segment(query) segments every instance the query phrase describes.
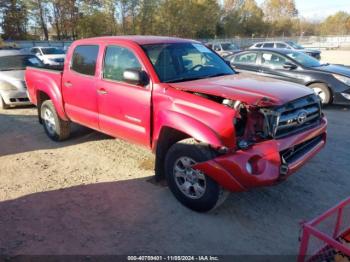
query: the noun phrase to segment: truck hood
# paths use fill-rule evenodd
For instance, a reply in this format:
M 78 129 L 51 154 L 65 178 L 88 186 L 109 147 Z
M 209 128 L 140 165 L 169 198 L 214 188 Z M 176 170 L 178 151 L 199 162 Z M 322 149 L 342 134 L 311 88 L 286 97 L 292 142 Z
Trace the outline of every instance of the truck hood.
M 304 86 L 288 82 L 276 80 L 270 78 L 262 77 L 247 73 L 237 73 L 237 74 L 225 76 L 209 78 L 191 81 L 176 83 L 170 83 L 170 86 L 184 91 L 188 91 L 202 93 L 210 95 L 218 96 L 234 100 L 238 100 L 250 105 L 261 106 L 273 106 L 282 105 L 286 103 L 308 95 L 313 94 L 312 90 Z

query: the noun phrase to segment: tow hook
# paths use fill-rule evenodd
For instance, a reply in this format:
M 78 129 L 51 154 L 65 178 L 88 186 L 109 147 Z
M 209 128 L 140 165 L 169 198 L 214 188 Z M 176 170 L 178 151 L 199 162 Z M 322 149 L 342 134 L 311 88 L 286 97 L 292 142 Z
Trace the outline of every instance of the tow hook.
M 288 164 L 286 162 L 282 156 L 281 161 L 282 159 L 282 163 L 280 167 L 280 174 L 283 176 L 287 175 L 289 170 Z

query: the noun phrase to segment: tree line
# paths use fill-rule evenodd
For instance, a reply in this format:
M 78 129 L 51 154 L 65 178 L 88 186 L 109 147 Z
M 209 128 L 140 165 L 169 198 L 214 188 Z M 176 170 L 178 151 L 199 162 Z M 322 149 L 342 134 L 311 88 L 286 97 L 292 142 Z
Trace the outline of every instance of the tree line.
M 0 24 L 3 40 L 71 40 L 93 36 L 134 34 L 151 35 L 166 35 L 201 39 L 219 37 L 217 38 L 236 37 L 264 37 L 285 36 L 350 34 L 350 14 L 343 12 L 339 12 L 320 22 L 310 22 L 300 17 L 294 0 L 266 0 L 260 7 L 255 0 L 0 0 Z

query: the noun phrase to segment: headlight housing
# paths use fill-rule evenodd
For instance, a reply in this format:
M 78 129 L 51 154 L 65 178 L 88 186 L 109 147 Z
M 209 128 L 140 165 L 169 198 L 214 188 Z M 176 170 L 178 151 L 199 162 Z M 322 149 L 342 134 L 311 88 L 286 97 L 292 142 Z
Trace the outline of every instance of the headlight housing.
M 17 87 L 7 82 L 0 82 L 0 90 L 3 91 L 8 91 L 17 90 Z
M 348 77 L 343 76 L 341 75 L 333 74 L 333 78 L 334 77 L 338 80 L 347 85 L 350 86 L 350 78 Z

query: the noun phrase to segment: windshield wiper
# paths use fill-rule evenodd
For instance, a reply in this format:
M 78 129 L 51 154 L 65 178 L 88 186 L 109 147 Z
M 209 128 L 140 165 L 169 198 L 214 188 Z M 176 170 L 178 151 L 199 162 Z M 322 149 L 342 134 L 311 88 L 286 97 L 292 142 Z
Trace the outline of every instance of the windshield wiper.
M 207 78 L 207 76 L 203 77 L 199 77 L 185 78 L 178 78 L 166 81 L 163 82 L 165 83 L 174 83 L 181 82 L 190 81 L 202 79 Z
M 204 79 L 209 78 L 222 76 L 227 75 L 232 75 L 228 73 L 220 73 L 216 74 L 210 75 L 198 77 L 186 78 L 179 78 L 171 80 L 165 81 L 163 82 L 168 83 L 175 83 L 179 82 L 190 81 Z
M 217 73 L 219 74 L 215 74 L 207 76 L 207 78 L 211 78 L 216 77 L 228 75 L 232 75 L 234 74 L 226 73 Z

